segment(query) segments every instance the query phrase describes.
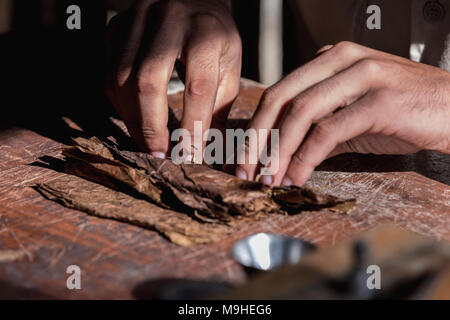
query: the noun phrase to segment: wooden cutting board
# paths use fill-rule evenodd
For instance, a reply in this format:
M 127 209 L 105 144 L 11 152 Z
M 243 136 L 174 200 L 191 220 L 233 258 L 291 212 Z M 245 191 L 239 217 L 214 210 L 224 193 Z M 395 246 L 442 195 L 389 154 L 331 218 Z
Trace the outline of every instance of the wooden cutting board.
M 229 251 L 234 242 L 247 235 L 261 231 L 279 233 L 302 238 L 321 246 L 330 246 L 343 239 L 384 223 L 392 223 L 409 230 L 450 243 L 450 156 L 430 152 L 423 152 L 409 156 L 344 155 L 327 161 L 315 172 L 308 185 L 327 193 L 346 198 L 358 198 L 358 209 L 348 216 L 327 212 L 306 212 L 298 216 L 276 217 L 250 224 L 222 241 L 203 246 L 185 248 L 172 244 L 155 232 L 123 223 L 89 216 L 82 212 L 65 208 L 42 197 L 30 186 L 55 179 L 63 174 L 37 160 L 47 154 L 59 158 L 61 143 L 77 132 L 53 119 L 36 119 L 42 129 L 30 129 L 5 125 L 0 128 L 0 298 L 133 298 L 141 288 L 152 288 L 165 279 L 178 278 L 242 283 L 245 279 L 244 271 L 230 258 Z M 255 108 L 263 89 L 254 83 L 243 81 L 240 95 L 233 106 L 229 126 L 243 127 Z M 70 264 L 81 267 L 81 290 L 70 290 L 66 288 L 67 268 Z M 170 96 L 169 101 L 176 116 L 181 114 L 182 92 Z M 114 126 L 100 127 L 107 122 L 87 118 L 106 134 L 115 132 Z

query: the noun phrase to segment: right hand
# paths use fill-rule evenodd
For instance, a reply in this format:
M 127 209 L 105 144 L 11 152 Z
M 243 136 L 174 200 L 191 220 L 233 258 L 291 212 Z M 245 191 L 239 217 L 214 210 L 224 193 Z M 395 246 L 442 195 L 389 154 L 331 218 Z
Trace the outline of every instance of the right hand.
M 202 121 L 204 133 L 209 128 L 212 121 L 214 126 L 219 127 L 226 121 L 230 106 L 238 94 L 241 65 L 241 40 L 231 15 L 228 0 L 137 0 L 129 10 L 114 17 L 108 25 L 108 35 L 107 94 L 119 115 L 124 121 L 131 136 L 142 149 L 158 157 L 166 157 L 169 151 L 170 143 L 169 132 L 167 128 L 168 110 L 167 88 L 176 60 L 185 66 L 185 88 L 181 126 L 193 133 L 195 121 Z

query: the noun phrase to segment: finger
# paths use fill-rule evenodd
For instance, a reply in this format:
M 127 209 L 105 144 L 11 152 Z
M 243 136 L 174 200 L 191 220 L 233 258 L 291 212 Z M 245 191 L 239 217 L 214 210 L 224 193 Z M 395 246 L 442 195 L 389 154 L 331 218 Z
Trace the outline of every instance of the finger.
M 321 48 L 316 52 L 316 56 L 318 56 L 327 51 L 333 48 L 335 46 L 333 45 L 328 45 L 324 46 Z
M 346 153 L 351 152 L 348 148 L 346 143 L 344 143 L 336 146 L 330 154 L 328 154 L 326 159 L 329 159 L 342 154 Z
M 264 129 L 269 130 L 275 127 L 281 116 L 284 109 L 290 100 L 300 93 L 317 83 L 322 81 L 349 67 L 357 61 L 365 57 L 367 51 L 364 47 L 354 44 L 343 42 L 324 52 L 318 57 L 292 73 L 270 88 L 264 93 L 256 112 L 251 121 L 249 127 L 257 129 Z M 244 171 L 249 179 L 253 179 L 255 175 L 256 165 L 252 164 L 240 165 L 240 169 Z
M 136 1 L 127 11 L 112 18 L 108 26 L 107 39 L 107 86 L 110 88 L 114 86 L 120 87 L 126 83 L 130 76 L 146 29 L 150 6 L 156 1 Z
M 199 16 L 195 24 L 193 35 L 190 39 L 185 53 L 186 69 L 186 87 L 184 95 L 184 99 L 183 114 L 181 122 L 181 127 L 188 130 L 191 134 L 192 139 L 191 144 L 198 150 L 203 150 L 203 134 L 210 126 L 217 96 L 220 77 L 220 60 L 224 49 L 225 39 L 225 35 L 217 29 L 220 28 L 219 23 L 215 18 L 208 16 Z M 201 161 L 202 153 L 198 153 L 196 157 L 196 161 Z M 190 146 L 186 146 L 187 149 L 192 151 Z M 203 30 L 211 30 L 206 33 Z
M 339 145 L 364 133 L 369 132 L 376 122 L 377 115 L 371 107 L 372 103 L 372 97 L 367 96 L 346 108 L 339 111 L 331 117 L 325 119 L 320 122 L 312 129 L 311 133 L 292 158 L 287 171 L 283 179 L 282 184 L 287 185 L 295 184 L 300 186 L 304 184 L 310 176 L 316 166 L 317 166 Z
M 217 93 L 215 107 L 214 105 L 213 117 L 211 123 L 211 128 L 218 129 L 224 135 L 226 135 L 226 126 L 230 110 L 239 92 L 240 84 L 240 65 L 238 66 L 231 66 L 222 74 Z M 215 160 L 216 164 L 225 164 L 228 158 L 233 156 L 230 154 L 226 154 L 232 150 L 228 150 L 226 144 L 222 145 L 221 153 L 215 153 Z M 229 170 L 229 173 L 234 172 L 234 167 L 227 166 L 228 168 L 224 167 L 223 170 Z M 232 152 L 234 153 L 234 148 Z
M 137 115 L 127 123 L 130 133 L 138 144 L 146 151 L 150 152 L 154 155 L 159 157 L 166 156 L 169 148 L 169 133 L 167 128 L 168 114 L 168 108 L 167 91 L 168 85 L 175 61 L 179 55 L 183 42 L 182 28 L 179 28 L 182 22 L 169 19 L 165 19 L 158 31 L 154 39 L 149 43 L 135 77 L 135 89 L 137 93 Z
M 336 75 L 321 82 L 313 86 L 294 98 L 284 114 L 280 123 L 280 140 L 278 154 L 278 171 L 272 179 L 274 184 L 280 184 L 289 164 L 291 158 L 301 144 L 312 124 L 316 122 L 341 107 L 345 107 L 351 104 L 367 93 L 369 89 L 374 89 L 379 78 L 379 67 L 377 61 L 370 59 L 364 59 L 359 61 L 349 68 L 344 70 Z M 361 74 L 366 75 L 361 78 Z
M 232 105 L 238 95 L 240 87 L 241 67 L 241 54 L 239 48 L 239 52 L 233 57 L 231 62 L 221 62 L 220 68 L 225 70 L 221 74 L 213 113 L 213 117 L 211 126 L 222 130 L 225 129 L 226 122 L 228 118 L 229 112 Z
M 220 79 L 212 118 L 211 127 L 218 129 L 225 135 L 226 126 L 229 114 L 233 103 L 237 98 L 240 88 L 240 84 L 242 60 L 242 46 L 239 34 L 237 31 L 229 37 L 226 51 L 225 52 L 220 61 Z M 227 154 L 226 144 L 223 144 L 222 157 L 219 161 L 224 164 L 230 155 Z M 234 168 L 224 166 L 224 170 L 230 169 L 229 173 L 234 172 Z
M 242 42 L 238 30 L 228 30 L 227 35 L 227 41 L 224 53 L 220 61 L 220 66 L 221 72 L 215 106 L 213 116 L 213 127 L 221 129 L 225 129 L 225 125 L 228 118 L 229 111 L 239 92 L 240 86 L 241 71 L 242 63 Z
M 370 134 L 364 134 L 339 144 L 327 155 L 326 159 L 329 159 L 342 154 L 349 153 L 360 153 L 364 154 L 373 153 L 373 151 L 371 152 L 370 153 L 367 149 L 366 143 L 361 143 L 366 141 L 363 140 L 367 140 L 367 137 L 372 136 L 374 136 Z

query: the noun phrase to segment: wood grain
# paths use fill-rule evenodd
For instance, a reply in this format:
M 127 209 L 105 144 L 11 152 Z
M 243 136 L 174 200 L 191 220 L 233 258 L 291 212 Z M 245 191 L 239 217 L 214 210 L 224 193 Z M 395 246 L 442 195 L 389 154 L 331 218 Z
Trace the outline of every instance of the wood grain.
M 263 221 L 249 224 L 218 242 L 193 248 L 178 247 L 155 232 L 126 224 L 90 216 L 80 211 L 69 209 L 45 199 L 29 186 L 51 181 L 64 175 L 55 169 L 55 164 L 36 163 L 41 156 L 49 155 L 59 158 L 62 137 L 49 135 L 44 129 L 38 134 L 28 129 L 3 125 L 0 131 L 0 249 L 26 252 L 21 259 L 0 263 L 0 298 L 44 298 L 97 299 L 134 298 L 136 287 L 144 285 L 151 286 L 158 280 L 169 278 L 207 280 L 232 283 L 241 283 L 246 280 L 244 272 L 230 257 L 229 251 L 233 243 L 247 235 L 262 231 L 284 234 L 308 240 L 320 246 L 329 246 L 360 232 L 388 222 L 442 241 L 450 242 L 450 217 L 449 156 L 428 152 L 402 157 L 344 155 L 328 161 L 315 172 L 308 185 L 335 196 L 358 199 L 358 209 L 348 216 L 326 211 L 318 212 L 306 212 L 296 216 L 271 217 Z M 242 127 L 251 115 L 262 92 L 261 88 L 244 83 L 239 97 L 233 106 L 229 127 Z M 66 286 L 66 268 L 74 263 L 82 269 L 82 290 L 68 290 Z M 182 94 L 178 93 L 168 99 L 176 115 L 180 116 Z M 41 126 L 50 128 L 53 124 L 42 120 Z

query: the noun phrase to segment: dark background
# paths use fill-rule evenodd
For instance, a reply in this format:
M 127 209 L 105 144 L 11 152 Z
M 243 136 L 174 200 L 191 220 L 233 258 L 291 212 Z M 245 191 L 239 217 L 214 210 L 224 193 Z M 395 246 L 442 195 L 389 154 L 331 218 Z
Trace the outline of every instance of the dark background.
M 75 0 L 70 1 L 62 0 L 55 1 L 54 13 L 46 12 L 45 0 L 17 0 L 13 1 L 11 31 L 0 36 L 1 108 L 0 123 L 27 127 L 41 134 L 62 140 L 64 130 L 71 130 L 60 120 L 61 116 L 66 116 L 90 130 L 93 135 L 107 124 L 100 122 L 113 112 L 104 94 L 104 42 L 106 26 L 106 4 L 102 1 Z M 233 13 L 242 38 L 243 48 L 243 61 L 242 76 L 259 81 L 258 60 L 259 14 L 259 0 L 234 1 Z M 283 65 L 285 74 L 312 58 L 316 48 L 305 28 L 301 28 L 303 22 L 294 19 L 290 12 L 288 1 L 284 1 L 284 50 Z M 67 30 L 66 25 L 66 8 L 73 4 L 79 5 L 81 9 L 82 30 Z M 44 19 L 45 15 L 53 15 L 53 26 L 49 28 Z M 312 43 L 299 49 L 296 44 L 298 37 L 302 37 L 302 43 Z

